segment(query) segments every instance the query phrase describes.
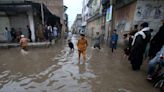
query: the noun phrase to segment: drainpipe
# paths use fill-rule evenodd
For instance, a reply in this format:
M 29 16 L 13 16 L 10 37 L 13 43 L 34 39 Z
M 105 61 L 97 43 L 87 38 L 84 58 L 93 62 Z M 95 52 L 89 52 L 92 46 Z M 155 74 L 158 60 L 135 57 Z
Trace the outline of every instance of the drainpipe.
M 114 16 L 115 5 L 114 4 L 115 0 L 112 0 L 111 4 L 112 6 L 112 15 L 111 28 L 110 36 L 111 36 L 113 31 L 115 29 L 114 25 L 115 26 L 114 24 L 115 22 L 115 14 Z
M 110 46 L 110 39 L 111 39 L 111 35 L 112 35 L 112 33 L 115 28 L 114 28 L 114 23 L 115 23 L 115 15 L 114 15 L 114 10 L 115 10 L 114 2 L 115 2 L 115 0 L 110 0 L 110 6 L 112 6 L 112 18 L 111 18 L 111 22 L 110 23 L 109 22 L 107 28 L 108 29 L 108 35 L 107 35 L 107 45 L 109 43 L 109 46 Z M 110 26 L 112 26 L 110 27 Z M 110 29 L 109 29 L 110 28 Z
M 41 11 L 42 23 L 44 27 L 44 12 L 43 7 L 43 3 L 41 1 Z

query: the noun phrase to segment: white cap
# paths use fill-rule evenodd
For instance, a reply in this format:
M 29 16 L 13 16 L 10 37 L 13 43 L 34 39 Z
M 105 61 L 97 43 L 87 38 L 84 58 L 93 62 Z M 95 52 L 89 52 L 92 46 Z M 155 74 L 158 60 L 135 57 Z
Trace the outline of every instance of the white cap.
M 26 36 L 22 35 L 21 34 L 21 38 L 24 38 Z

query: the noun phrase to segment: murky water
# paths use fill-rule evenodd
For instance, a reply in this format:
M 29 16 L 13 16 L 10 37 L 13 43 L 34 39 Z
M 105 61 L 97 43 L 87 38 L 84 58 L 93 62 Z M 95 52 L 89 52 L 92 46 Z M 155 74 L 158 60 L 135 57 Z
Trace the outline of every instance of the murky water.
M 145 80 L 146 72 L 145 67 L 142 71 L 138 72 L 131 71 L 130 66 L 126 59 L 122 57 L 120 52 L 118 49 L 113 55 L 107 47 L 103 47 L 100 51 L 96 49 L 92 49 L 92 42 L 90 41 L 89 43 L 91 46 L 88 47 L 87 54 L 87 63 L 78 65 L 78 59 L 77 48 L 74 52 L 70 52 L 65 40 L 64 42 L 63 40 L 59 42 L 54 46 L 49 48 L 37 48 L 29 49 L 28 55 L 22 55 L 19 48 L 15 48 L 6 50 L 0 50 L 0 92 L 118 92 L 121 90 L 127 90 L 130 92 L 158 92 L 158 90 L 153 88 L 152 85 Z M 73 41 L 75 45 L 77 41 L 77 37 L 73 37 L 72 41 Z

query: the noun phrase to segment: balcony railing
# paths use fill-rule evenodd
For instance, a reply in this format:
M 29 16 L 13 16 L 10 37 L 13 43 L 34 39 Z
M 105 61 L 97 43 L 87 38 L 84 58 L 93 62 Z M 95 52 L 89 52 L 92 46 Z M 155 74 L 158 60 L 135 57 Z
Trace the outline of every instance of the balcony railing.
M 1 4 L 4 3 L 2 4 L 9 3 L 22 3 L 26 1 L 27 0 L 0 0 L 0 4 Z

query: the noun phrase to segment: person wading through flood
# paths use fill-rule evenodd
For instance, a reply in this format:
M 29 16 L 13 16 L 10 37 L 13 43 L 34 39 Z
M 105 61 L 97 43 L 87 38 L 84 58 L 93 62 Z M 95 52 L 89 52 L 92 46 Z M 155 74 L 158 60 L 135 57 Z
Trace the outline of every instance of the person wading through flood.
M 75 51 L 74 50 L 74 45 L 70 39 L 68 41 L 68 45 L 70 49 L 71 52 Z
M 22 50 L 27 51 L 28 41 L 31 41 L 28 39 L 24 37 L 26 36 L 22 35 L 21 35 L 20 44 Z
M 96 32 L 96 33 L 95 41 L 94 48 L 98 47 L 97 48 L 101 49 L 100 46 L 100 39 L 101 41 L 100 37 L 99 32 Z
M 143 56 L 147 45 L 150 40 L 151 36 L 150 27 L 149 29 L 148 24 L 147 22 L 143 22 L 145 23 L 141 24 L 141 31 L 137 32 L 134 36 L 134 38 L 132 44 L 131 53 L 129 57 L 130 62 L 131 61 L 133 71 L 134 70 L 140 70 L 140 66 L 142 65 L 143 60 Z
M 117 47 L 118 33 L 117 35 L 116 30 L 114 30 L 111 37 L 111 44 L 112 52 L 114 52 L 114 49 L 118 48 Z
M 82 53 L 83 56 L 83 61 L 85 64 L 86 60 L 86 51 L 88 44 L 87 40 L 85 39 L 85 35 L 83 34 L 81 34 L 81 38 L 79 39 L 77 44 L 79 57 L 79 61 L 78 64 L 80 64 L 80 59 Z

